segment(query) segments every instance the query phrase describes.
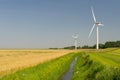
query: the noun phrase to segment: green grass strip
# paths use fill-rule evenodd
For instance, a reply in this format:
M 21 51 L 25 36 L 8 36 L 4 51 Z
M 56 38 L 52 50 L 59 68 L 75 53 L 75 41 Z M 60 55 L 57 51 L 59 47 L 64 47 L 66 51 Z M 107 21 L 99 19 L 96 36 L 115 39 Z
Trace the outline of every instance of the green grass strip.
M 108 59 L 108 56 L 104 56 L 100 54 L 89 54 L 91 59 L 95 61 L 98 61 L 104 65 L 109 66 L 119 66 L 118 62 L 115 61 L 109 57 Z

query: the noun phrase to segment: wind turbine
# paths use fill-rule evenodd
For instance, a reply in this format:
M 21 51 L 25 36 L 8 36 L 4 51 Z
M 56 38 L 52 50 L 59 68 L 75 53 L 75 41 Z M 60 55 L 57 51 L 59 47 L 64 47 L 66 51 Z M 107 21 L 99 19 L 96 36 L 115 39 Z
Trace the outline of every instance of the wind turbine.
M 97 22 L 93 9 L 93 7 L 91 7 L 91 9 L 93 17 L 94 23 L 92 28 L 91 29 L 90 34 L 89 32 L 89 36 L 90 38 L 92 31 L 93 33 L 93 31 L 96 26 L 97 39 L 96 48 L 98 51 L 99 47 L 99 26 L 104 26 L 101 22 Z
M 77 44 L 78 34 L 75 35 L 71 37 L 75 38 L 74 39 L 75 50 L 77 50 Z

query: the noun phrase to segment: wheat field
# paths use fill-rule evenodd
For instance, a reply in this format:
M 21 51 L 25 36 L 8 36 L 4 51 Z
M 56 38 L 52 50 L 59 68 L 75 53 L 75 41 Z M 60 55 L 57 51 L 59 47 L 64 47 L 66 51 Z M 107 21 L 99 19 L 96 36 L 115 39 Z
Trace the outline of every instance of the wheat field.
M 54 59 L 67 54 L 74 51 L 70 50 L 51 50 L 47 49 L 49 50 L 0 50 L 0 75 L 4 75 L 8 74 L 12 72 L 14 72 L 21 69 L 32 66 L 42 63 L 46 61 L 48 61 L 52 59 Z

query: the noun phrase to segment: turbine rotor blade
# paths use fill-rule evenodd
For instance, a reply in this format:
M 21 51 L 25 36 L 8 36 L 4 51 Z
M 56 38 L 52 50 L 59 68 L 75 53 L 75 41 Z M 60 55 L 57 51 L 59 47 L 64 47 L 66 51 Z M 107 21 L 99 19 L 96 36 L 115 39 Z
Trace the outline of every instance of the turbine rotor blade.
M 92 32 L 93 32 L 95 25 L 95 23 L 91 29 L 90 34 L 89 32 L 89 37 L 90 37 Z
M 104 26 L 104 24 L 101 24 L 101 26 Z
M 92 14 L 93 16 L 94 22 L 96 22 L 96 18 L 93 10 L 93 7 L 91 7 Z

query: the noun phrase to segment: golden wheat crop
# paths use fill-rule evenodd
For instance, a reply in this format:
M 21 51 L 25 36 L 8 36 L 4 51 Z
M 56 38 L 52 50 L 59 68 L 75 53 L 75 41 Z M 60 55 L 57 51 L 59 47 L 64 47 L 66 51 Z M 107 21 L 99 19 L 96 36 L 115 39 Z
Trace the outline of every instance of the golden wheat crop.
M 48 61 L 52 59 L 54 59 L 69 53 L 74 51 L 70 50 L 0 50 L 0 75 L 4 75 L 15 71 L 18 70 L 28 67 L 36 65 L 43 62 Z

